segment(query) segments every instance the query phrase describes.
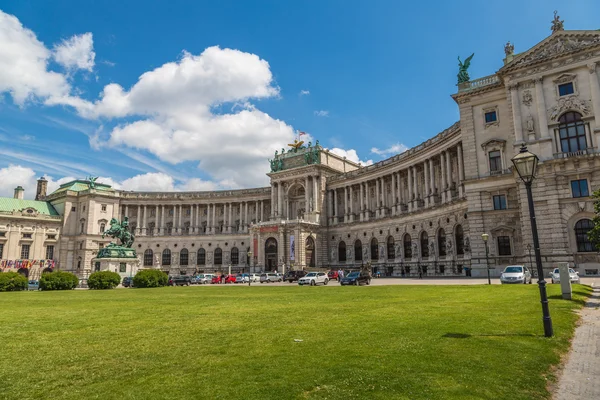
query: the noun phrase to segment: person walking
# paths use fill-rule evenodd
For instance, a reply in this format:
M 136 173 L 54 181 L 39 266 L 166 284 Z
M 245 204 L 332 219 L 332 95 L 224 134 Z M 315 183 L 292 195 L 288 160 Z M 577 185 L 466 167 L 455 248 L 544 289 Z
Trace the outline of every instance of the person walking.
M 418 267 L 419 279 L 422 279 L 423 278 L 423 274 L 422 267 L 419 265 Z

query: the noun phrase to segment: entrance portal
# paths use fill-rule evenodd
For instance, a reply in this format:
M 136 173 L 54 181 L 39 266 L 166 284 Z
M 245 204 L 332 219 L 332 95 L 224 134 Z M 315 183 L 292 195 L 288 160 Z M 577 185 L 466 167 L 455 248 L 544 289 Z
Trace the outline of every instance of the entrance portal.
M 271 237 L 266 240 L 265 245 L 265 271 L 274 271 L 277 267 L 278 244 L 276 239 Z
M 306 263 L 309 268 L 315 268 L 316 266 L 316 262 L 315 257 L 316 259 L 315 244 L 314 239 L 310 236 L 306 239 L 305 248 Z

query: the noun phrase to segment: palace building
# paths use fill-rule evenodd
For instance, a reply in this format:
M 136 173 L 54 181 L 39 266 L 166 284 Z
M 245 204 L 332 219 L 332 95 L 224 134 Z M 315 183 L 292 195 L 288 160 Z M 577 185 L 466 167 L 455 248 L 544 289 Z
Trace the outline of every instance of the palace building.
M 420 269 L 428 276 L 487 276 L 486 247 L 481 234 L 488 233 L 489 265 L 494 277 L 507 265 L 518 264 L 531 265 L 534 253 L 525 187 L 512 167 L 511 160 L 524 145 L 541 159 L 533 189 L 542 258 L 545 270 L 567 261 L 583 275 L 599 274 L 600 258 L 587 237 L 594 213 L 591 192 L 600 186 L 600 31 L 564 30 L 557 17 L 549 36 L 530 49 L 516 54 L 512 44 L 506 44 L 502 68 L 487 77 L 469 80 L 466 60 L 461 70 L 457 92 L 452 95 L 460 112 L 460 120 L 416 147 L 370 166 L 360 166 L 317 145 L 295 147 L 277 154 L 271 162 L 270 187 L 208 192 L 136 192 L 116 190 L 107 185 L 83 179 L 67 183 L 48 195 L 43 178 L 39 181 L 36 201 L 25 201 L 18 187 L 14 199 L 0 198 L 0 267 L 35 274 L 52 264 L 85 277 L 95 270 L 94 257 L 111 239 L 101 237 L 113 217 L 120 220 L 127 216 L 136 239 L 134 245 L 141 268 L 158 268 L 174 274 L 202 271 L 257 271 L 309 268 L 355 268 L 370 262 L 374 270 L 389 276 L 416 275 Z

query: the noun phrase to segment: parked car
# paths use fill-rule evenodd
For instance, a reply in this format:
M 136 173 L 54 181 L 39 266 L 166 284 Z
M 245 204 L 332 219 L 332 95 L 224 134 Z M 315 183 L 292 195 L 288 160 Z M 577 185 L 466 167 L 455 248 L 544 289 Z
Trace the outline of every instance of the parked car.
M 512 284 L 514 283 L 519 284 L 523 284 L 532 283 L 532 278 L 531 274 L 529 270 L 526 266 L 518 265 L 514 265 L 512 266 L 507 266 L 501 274 L 500 278 L 501 284 Z
M 328 275 L 328 279 L 333 280 L 338 280 L 339 275 L 337 270 L 331 270 L 326 274 Z
M 341 285 L 354 285 L 358 286 L 362 284 L 370 285 L 371 281 L 371 276 L 367 274 L 363 274 L 359 271 L 350 272 L 350 273 L 339 281 Z
M 297 281 L 301 278 L 305 276 L 307 272 L 303 270 L 295 270 L 297 271 L 291 270 L 293 271 L 289 271 L 284 275 L 283 279 L 284 281 L 288 281 L 290 283 Z
M 251 281 L 252 282 L 260 282 L 260 276 L 259 274 L 251 273 L 250 275 L 249 273 L 249 277 Z
M 235 278 L 235 283 L 248 283 L 249 279 L 249 278 L 248 274 L 244 273 L 242 274 L 237 274 Z
M 264 273 L 260 275 L 260 283 L 264 283 L 281 282 L 283 281 L 283 277 L 279 274 L 275 273 Z
M 169 285 L 174 286 L 190 286 L 191 284 L 191 277 L 187 275 L 177 275 L 179 276 L 174 276 L 170 277 L 169 281 Z
M 555 268 L 550 274 L 551 281 L 553 284 L 556 283 L 560 283 L 560 275 L 559 268 Z M 569 275 L 571 283 L 580 283 L 580 278 L 578 274 L 579 273 L 575 271 L 571 268 L 569 268 Z
M 131 277 L 124 277 L 122 282 L 122 286 L 125 287 L 133 287 L 133 278 Z
M 39 281 L 37 280 L 29 280 L 28 283 L 28 290 L 40 290 L 39 285 Z
M 212 280 L 215 275 L 213 274 L 202 274 L 198 275 L 202 278 L 198 279 L 200 280 L 199 284 L 208 284 L 212 283 Z
M 211 280 L 211 284 L 220 284 L 221 282 L 221 275 L 213 275 L 213 276 Z
M 323 272 L 310 272 L 298 280 L 298 283 L 300 286 L 305 285 L 309 285 L 314 286 L 321 283 L 324 285 L 327 285 L 329 281 L 327 274 Z
M 231 283 L 235 283 L 236 281 L 236 276 L 232 274 L 231 275 L 227 275 L 223 274 L 223 275 L 214 275 L 211 281 L 212 284 L 217 284 L 226 283 L 224 284 Z M 223 277 L 225 277 L 224 282 L 223 281 Z

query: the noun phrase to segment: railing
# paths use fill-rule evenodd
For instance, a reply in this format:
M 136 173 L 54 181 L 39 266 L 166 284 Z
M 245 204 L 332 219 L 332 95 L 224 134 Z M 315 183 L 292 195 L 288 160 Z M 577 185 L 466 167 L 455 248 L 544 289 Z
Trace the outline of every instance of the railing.
M 554 153 L 554 158 L 557 159 L 576 157 L 586 155 L 590 155 L 596 153 L 595 148 L 591 147 L 589 148 L 588 148 L 572 152 L 566 152 Z
M 499 83 L 499 79 L 497 75 L 493 74 L 495 75 L 491 75 L 476 79 L 471 81 L 465 82 L 459 84 L 459 92 L 476 89 L 488 86 Z

